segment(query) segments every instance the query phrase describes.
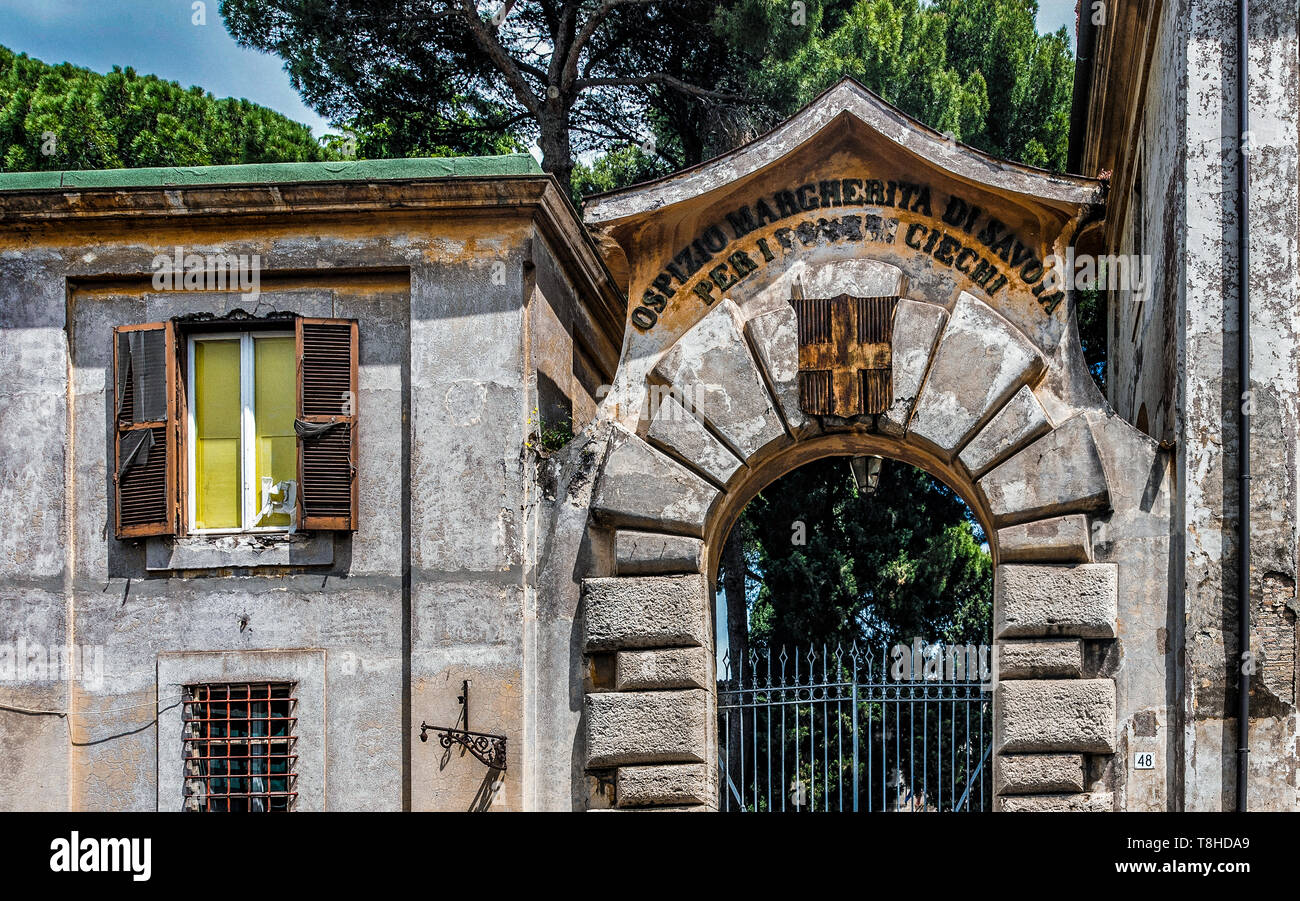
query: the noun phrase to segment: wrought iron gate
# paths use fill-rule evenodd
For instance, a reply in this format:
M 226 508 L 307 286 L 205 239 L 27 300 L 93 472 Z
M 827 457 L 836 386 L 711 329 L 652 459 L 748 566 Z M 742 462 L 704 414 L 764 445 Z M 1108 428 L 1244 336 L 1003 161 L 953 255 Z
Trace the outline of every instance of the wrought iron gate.
M 964 666 L 970 646 L 925 645 L 924 659 L 891 668 L 890 653 L 826 647 L 754 652 L 734 664 L 725 657 L 717 683 L 721 811 L 922 811 L 987 810 L 991 805 L 992 694 L 976 669 Z

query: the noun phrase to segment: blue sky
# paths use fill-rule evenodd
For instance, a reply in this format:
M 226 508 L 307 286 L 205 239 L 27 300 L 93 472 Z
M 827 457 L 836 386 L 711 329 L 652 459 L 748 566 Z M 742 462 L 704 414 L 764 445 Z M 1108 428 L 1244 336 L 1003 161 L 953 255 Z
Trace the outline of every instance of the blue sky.
M 217 96 L 246 98 L 310 126 L 317 137 L 328 130 L 328 123 L 304 104 L 293 90 L 278 58 L 239 47 L 225 30 L 218 12 L 218 0 L 204 0 L 207 25 L 192 24 L 194 0 L 0 0 L 0 44 L 50 63 L 68 62 L 104 73 L 114 65 L 131 66 L 143 74 L 151 74 L 189 86 L 198 85 Z M 1074 27 L 1074 0 L 1040 0 L 1039 31 Z
M 131 66 L 143 74 L 151 74 L 189 86 L 198 85 L 217 96 L 245 98 L 311 126 L 317 137 L 329 129 L 325 120 L 304 105 L 290 85 L 279 58 L 239 47 L 224 28 L 217 10 L 219 0 L 205 0 L 207 25 L 192 25 L 192 0 L 0 0 L 0 44 L 50 63 L 68 62 L 104 73 L 114 65 Z

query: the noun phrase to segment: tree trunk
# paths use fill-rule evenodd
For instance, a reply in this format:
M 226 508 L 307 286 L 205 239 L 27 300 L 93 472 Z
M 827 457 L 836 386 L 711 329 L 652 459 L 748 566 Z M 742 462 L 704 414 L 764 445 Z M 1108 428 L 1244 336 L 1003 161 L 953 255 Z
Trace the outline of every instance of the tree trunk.
M 539 123 L 539 145 L 542 152 L 542 169 L 556 177 L 566 197 L 571 198 L 572 172 L 574 165 L 569 127 L 570 105 L 557 98 L 545 100 Z
M 727 607 L 728 659 L 731 665 L 726 688 L 739 689 L 742 678 L 747 682 L 751 679 L 747 617 L 746 573 L 747 569 L 744 551 L 744 527 L 738 523 L 732 530 L 723 549 L 721 565 L 723 586 Z M 722 788 L 722 809 L 736 809 L 737 801 L 732 797 L 729 782 L 742 792 L 747 803 L 751 801 L 751 788 L 742 771 L 741 745 L 744 739 L 741 708 L 728 711 L 726 726 L 726 768 Z

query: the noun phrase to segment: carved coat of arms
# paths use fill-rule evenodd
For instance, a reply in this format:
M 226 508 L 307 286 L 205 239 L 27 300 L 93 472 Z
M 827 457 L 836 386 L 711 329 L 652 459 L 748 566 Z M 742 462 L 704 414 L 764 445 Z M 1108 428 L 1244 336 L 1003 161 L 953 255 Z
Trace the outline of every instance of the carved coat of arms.
M 885 412 L 892 403 L 892 335 L 898 297 L 858 297 L 842 294 L 832 298 L 796 298 L 792 300 L 798 325 L 798 378 L 800 405 L 805 413 L 822 416 L 829 415 L 846 419 Z

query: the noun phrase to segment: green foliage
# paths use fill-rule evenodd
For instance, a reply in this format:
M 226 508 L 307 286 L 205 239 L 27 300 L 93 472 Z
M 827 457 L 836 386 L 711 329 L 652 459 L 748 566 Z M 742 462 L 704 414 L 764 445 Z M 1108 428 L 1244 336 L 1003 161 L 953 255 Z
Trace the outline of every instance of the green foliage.
M 1077 306 L 1075 312 L 1084 357 L 1090 371 L 1104 393 L 1106 382 L 1107 336 L 1106 309 L 1106 293 L 1096 289 L 1083 289 L 1075 292 Z
M 1038 35 L 1035 0 L 939 0 L 924 4 L 917 0 L 808 0 L 805 21 L 798 23 L 788 0 L 740 0 L 715 13 L 708 26 L 729 64 L 716 74 L 748 99 L 746 105 L 704 107 L 716 120 L 725 117 L 702 141 L 697 120 L 662 115 L 651 122 L 659 148 L 698 147 L 701 159 L 726 151 L 777 124 L 845 76 L 855 77 L 878 95 L 931 127 L 994 155 L 1061 172 L 1066 164 L 1074 64 L 1067 31 Z M 614 183 L 601 186 L 600 191 L 634 184 L 643 173 L 613 164 Z
M 573 439 L 574 435 L 571 419 L 567 417 L 556 421 L 548 421 L 535 408 L 528 420 L 530 432 L 525 443 L 525 447 L 546 457 L 561 449 Z
M 431 0 L 414 13 L 404 0 L 310 0 L 273 4 L 258 0 L 223 0 L 220 9 L 226 26 L 239 43 L 283 57 L 291 82 L 308 104 L 335 123 L 345 123 L 357 133 L 359 154 L 395 156 L 438 153 L 481 154 L 528 147 L 535 138 L 543 153 L 542 166 L 568 188 L 575 158 L 587 151 L 605 152 L 654 137 L 659 146 L 651 153 L 675 168 L 699 161 L 709 137 L 724 119 L 709 112 L 731 79 L 732 63 L 708 23 L 717 5 L 711 0 L 684 0 L 607 4 L 581 0 L 523 0 L 487 7 L 450 0 Z
M 192 166 L 267 162 L 317 161 L 336 157 L 316 143 L 307 127 L 245 100 L 218 99 L 196 87 L 183 88 L 178 84 L 117 67 L 103 75 L 68 64 L 50 65 L 0 47 L 0 171 L 40 171 L 162 166 Z
M 750 598 L 750 632 L 752 641 L 774 647 L 825 641 L 863 641 L 875 647 L 919 637 L 959 642 L 988 640 L 992 590 L 992 559 L 982 547 L 983 535 L 962 500 L 946 486 L 912 466 L 886 459 L 877 490 L 870 495 L 856 491 L 846 457 L 824 459 L 794 471 L 763 491 L 749 506 L 741 518 L 750 538 L 746 549 L 750 568 L 762 579 L 756 594 Z M 796 544 L 798 522 L 802 523 L 806 544 Z
M 579 205 L 583 197 L 651 180 L 667 174 L 671 171 L 662 160 L 651 155 L 637 145 L 627 145 L 596 158 L 590 166 L 580 162 L 574 166 L 572 192 L 574 204 Z
M 789 4 L 780 0 L 742 0 L 718 16 L 716 27 L 727 36 L 735 52 L 750 55 L 749 89 L 783 119 L 846 75 L 855 77 L 878 95 L 934 128 L 995 155 L 1058 170 L 1065 166 L 1074 63 L 1066 30 L 1041 36 L 1036 32 L 1036 0 L 941 0 L 923 5 L 917 0 L 810 0 L 807 25 L 792 23 Z

